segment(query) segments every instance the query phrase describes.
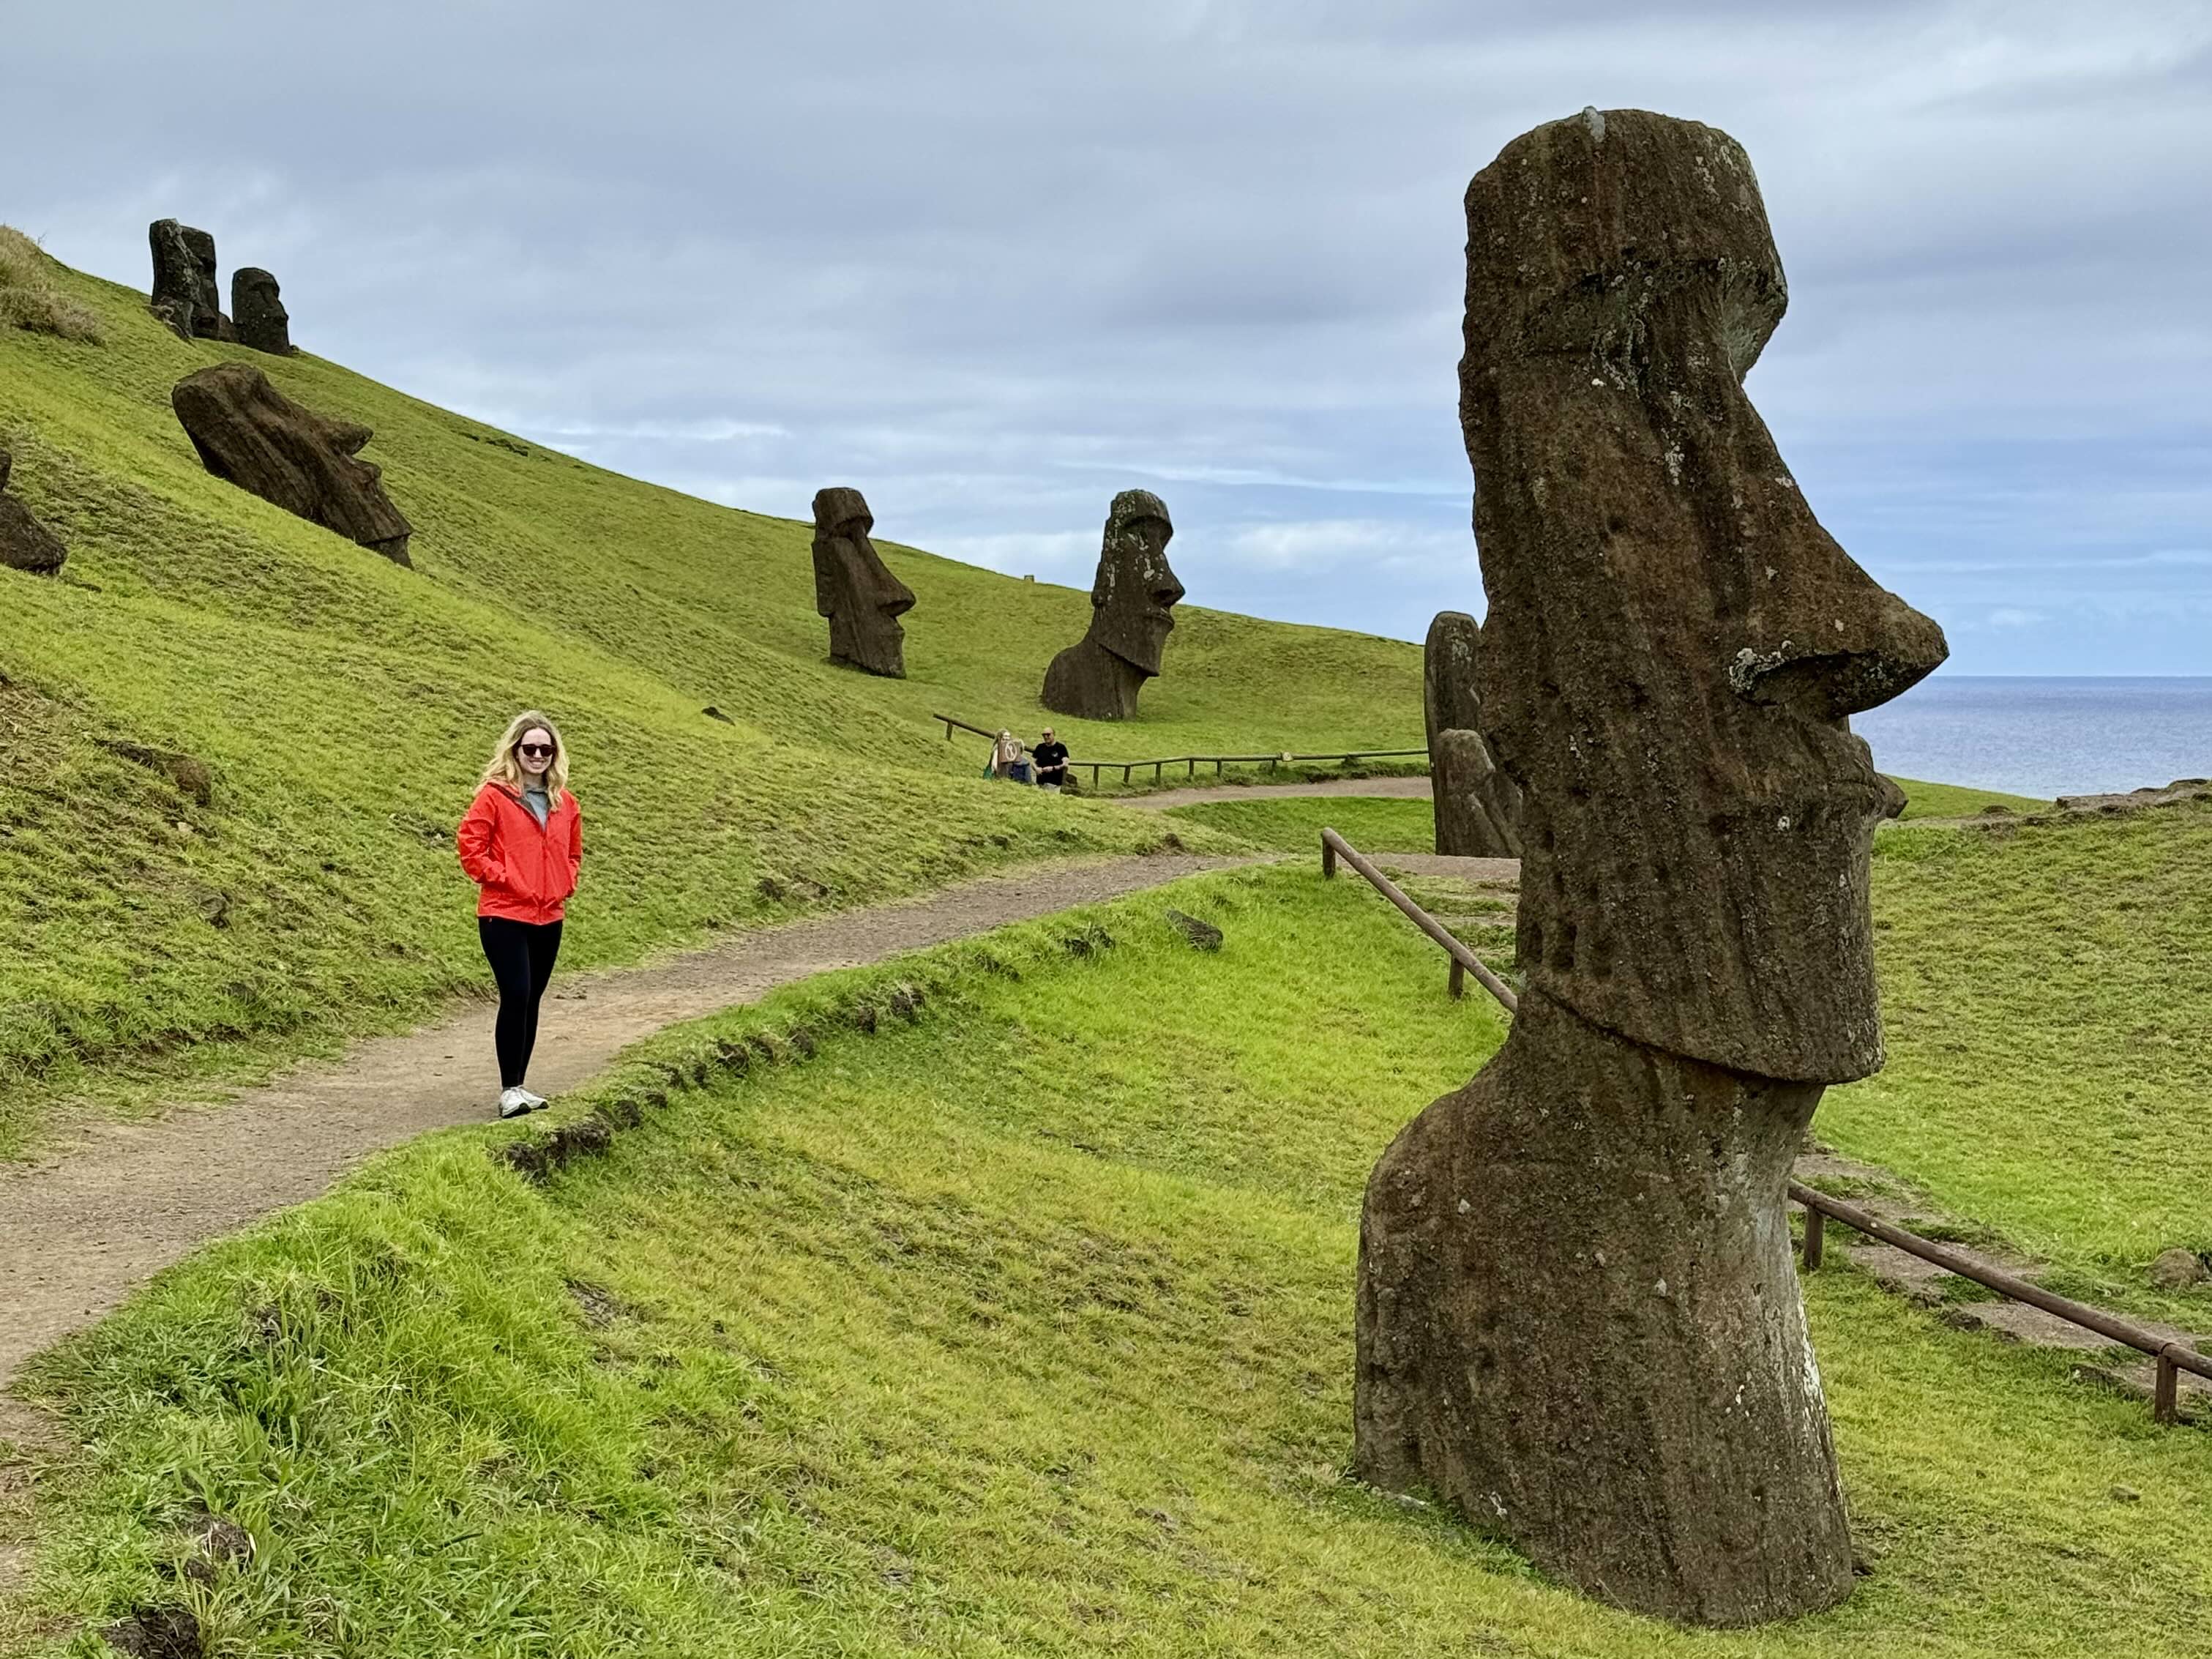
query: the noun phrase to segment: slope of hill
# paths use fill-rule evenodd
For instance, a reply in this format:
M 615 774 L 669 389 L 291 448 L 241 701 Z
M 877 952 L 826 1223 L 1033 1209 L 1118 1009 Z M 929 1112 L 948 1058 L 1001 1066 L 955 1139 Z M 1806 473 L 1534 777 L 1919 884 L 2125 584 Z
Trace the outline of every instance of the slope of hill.
M 15 452 L 14 490 L 72 548 L 58 581 L 0 571 L 0 1154 L 58 1091 L 131 1091 L 127 1067 L 217 1068 L 392 1023 L 481 975 L 447 839 L 493 735 L 517 708 L 542 705 L 562 718 L 577 752 L 591 853 L 568 949 L 576 964 L 614 961 L 811 902 L 844 902 L 919 889 L 995 862 L 1152 845 L 1170 826 L 978 781 L 979 750 L 945 744 L 930 712 L 1034 725 L 1044 664 L 1085 625 L 1084 593 L 1000 576 L 885 543 L 885 558 L 920 598 L 908 620 L 908 681 L 881 681 L 827 664 L 804 525 L 730 510 L 605 472 L 399 394 L 310 356 L 284 361 L 167 334 L 134 292 L 48 264 L 42 278 L 97 338 L 0 329 L 0 441 Z M 1079 754 L 1401 745 L 1419 733 L 1419 648 L 1364 636 L 1265 623 L 1187 605 L 1139 720 L 1127 727 L 1058 721 Z M 206 475 L 168 407 L 176 380 L 225 356 L 252 360 L 301 403 L 376 429 L 368 452 L 416 529 L 410 572 Z M 118 748 L 182 751 L 212 769 L 205 804 Z M 877 500 L 885 531 L 896 530 L 897 503 Z
M 1361 1185 L 1398 1125 L 1482 1062 L 1503 1030 L 1486 1000 L 1447 1000 L 1436 951 L 1370 891 L 1301 866 L 1223 875 L 804 988 L 655 1040 L 589 1100 L 644 1120 L 538 1188 L 486 1154 L 517 1137 L 491 1125 L 416 1141 L 324 1199 L 187 1262 L 38 1372 L 83 1449 L 43 1480 L 32 1593 L 0 1626 L 45 1655 L 145 1603 L 188 1604 L 217 1651 L 605 1655 L 1472 1653 L 1601 1659 L 1682 1656 L 2197 1654 L 2212 1612 L 2212 1534 L 2201 1524 L 2212 1438 L 2152 1427 L 2142 1404 L 2074 1381 L 2071 1359 L 1955 1330 L 1837 1267 L 1805 1284 L 1864 1577 L 1844 1607 L 1759 1632 L 1679 1632 L 1561 1591 L 1438 1509 L 1389 1499 L 1349 1480 L 1352 1274 Z M 246 1528 L 252 1559 L 192 1566 L 210 1515 Z M 1222 949 L 1197 953 L 1160 916 L 1164 900 L 1219 924 Z M 2011 1034 L 1978 1019 L 1954 1033 L 1987 1066 Z M 1900 904 L 1945 927 L 1943 896 L 1905 887 Z M 696 1058 L 713 1080 L 650 1104 Z M 891 1012 L 900 983 L 927 992 L 918 1018 Z M 1932 1023 L 1901 1032 L 1901 1050 L 1946 1040 Z M 1936 1014 L 1959 988 L 1939 980 L 1921 993 Z

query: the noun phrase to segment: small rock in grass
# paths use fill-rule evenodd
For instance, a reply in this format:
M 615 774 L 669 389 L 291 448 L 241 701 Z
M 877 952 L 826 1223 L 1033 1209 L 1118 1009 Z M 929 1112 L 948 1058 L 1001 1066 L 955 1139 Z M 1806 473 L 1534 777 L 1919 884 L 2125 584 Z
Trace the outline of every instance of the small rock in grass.
M 2162 1251 L 2151 1264 L 2148 1275 L 2151 1283 L 2157 1288 L 2171 1291 L 2187 1289 L 2203 1283 L 2209 1276 L 2203 1259 L 2192 1250 L 2177 1247 Z
M 1182 933 L 1194 948 L 1206 951 L 1217 951 L 1223 943 L 1224 934 L 1218 927 L 1170 907 L 1164 912 L 1166 920 Z
M 854 1025 L 863 1034 L 872 1035 L 877 1031 L 879 1019 L 878 1011 L 872 1003 L 861 1002 L 853 1008 L 851 1017 Z
M 731 717 L 720 711 L 717 706 L 708 705 L 702 710 L 702 714 L 706 717 L 721 723 L 734 725 L 737 723 Z
M 257 1552 L 252 1536 L 245 1528 L 227 1518 L 203 1515 L 191 1530 L 197 1553 L 183 1569 L 185 1575 L 204 1583 L 213 1583 L 219 1568 L 250 1565 Z
M 2141 1501 L 2141 1493 L 2136 1490 L 2124 1485 L 2114 1485 L 2111 1489 L 2110 1495 L 2116 1501 L 2123 1503 L 2136 1503 Z
M 194 1614 L 181 1606 L 137 1607 L 126 1618 L 106 1626 L 101 1634 L 115 1652 L 138 1659 L 204 1659 L 205 1650 L 201 1629 Z

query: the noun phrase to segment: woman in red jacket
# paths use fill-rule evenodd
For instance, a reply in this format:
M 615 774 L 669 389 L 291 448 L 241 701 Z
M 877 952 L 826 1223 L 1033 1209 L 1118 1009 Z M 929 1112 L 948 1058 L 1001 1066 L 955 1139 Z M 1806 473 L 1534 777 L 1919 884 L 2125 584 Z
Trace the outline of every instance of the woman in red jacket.
M 457 840 L 460 866 L 479 888 L 478 920 L 482 945 L 500 991 L 495 1042 L 502 1088 L 497 1108 L 501 1118 L 516 1117 L 548 1103 L 522 1086 L 536 1036 L 538 1008 L 558 954 L 565 901 L 574 890 L 581 854 L 580 810 L 568 788 L 568 756 L 554 723 L 538 711 L 527 711 L 513 720 L 494 751 L 473 803 L 459 827 Z

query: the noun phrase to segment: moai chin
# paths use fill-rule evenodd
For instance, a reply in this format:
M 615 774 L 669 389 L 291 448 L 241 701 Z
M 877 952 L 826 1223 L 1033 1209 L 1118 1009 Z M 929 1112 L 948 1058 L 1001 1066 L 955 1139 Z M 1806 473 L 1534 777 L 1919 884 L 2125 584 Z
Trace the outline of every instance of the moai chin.
M 279 283 L 271 273 L 258 268 L 241 268 L 234 273 L 232 283 L 232 315 L 239 343 L 271 355 L 289 356 L 295 351 L 289 337 L 289 314 L 282 301 Z
M 860 490 L 835 486 L 817 492 L 813 502 L 815 526 L 812 550 L 817 612 L 830 622 L 831 661 L 884 677 L 905 678 L 900 617 L 914 606 L 916 597 L 884 565 L 872 543 L 872 515 Z
M 283 396 L 260 369 L 243 362 L 225 362 L 189 374 L 172 390 L 173 408 L 209 472 L 410 568 L 410 524 L 384 493 L 380 469 L 356 457 L 374 434 L 365 426 L 330 419 Z
M 1483 732 L 1477 678 L 1481 651 L 1481 630 L 1475 618 L 1465 612 L 1446 611 L 1437 614 L 1426 636 L 1424 656 L 1425 719 L 1433 801 L 1435 851 L 1448 855 L 1519 858 L 1520 792 L 1497 765 Z
M 1740 384 L 1783 315 L 1786 289 L 1749 160 L 1723 133 L 1642 111 L 1590 111 L 1518 137 L 1470 184 L 1462 420 L 1476 481 L 1475 523 L 1488 604 L 1480 672 L 1483 726 L 1501 768 L 1523 792 L 1517 963 L 1527 985 L 1504 1047 L 1466 1087 L 1430 1105 L 1392 1144 L 1370 1178 L 1363 1214 L 1357 1316 L 1356 1468 L 1387 1489 L 1431 1488 L 1553 1575 L 1621 1607 L 1686 1622 L 1736 1626 L 1802 1613 L 1842 1600 L 1853 1583 L 1844 1503 L 1790 1254 L 1784 1187 L 1825 1085 L 1867 1076 L 1882 1063 L 1867 899 L 1873 829 L 1899 804 L 1847 719 L 1899 694 L 1944 659 L 1942 630 L 1864 574 L 1818 524 Z
M 1059 713 L 1091 720 L 1133 719 L 1144 681 L 1160 674 L 1165 638 L 1174 627 L 1172 611 L 1186 592 L 1167 562 L 1166 550 L 1174 531 L 1164 502 L 1149 490 L 1132 489 L 1118 493 L 1111 504 L 1091 595 L 1092 616 L 1084 640 L 1058 653 L 1048 666 L 1041 696 L 1045 706 Z

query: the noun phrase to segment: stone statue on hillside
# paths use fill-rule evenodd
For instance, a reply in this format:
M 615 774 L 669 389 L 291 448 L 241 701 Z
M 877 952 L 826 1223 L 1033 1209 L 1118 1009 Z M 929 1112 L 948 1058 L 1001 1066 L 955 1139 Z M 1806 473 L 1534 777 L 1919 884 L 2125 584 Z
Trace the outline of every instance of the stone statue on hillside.
M 262 370 L 244 362 L 226 362 L 198 371 L 179 381 L 173 390 L 173 407 L 208 471 L 299 516 L 348 538 L 403 566 L 412 566 L 408 548 L 412 527 L 384 492 L 380 468 L 356 457 L 373 434 L 365 426 L 333 420 L 294 403 L 276 390 Z
M 1167 561 L 1166 550 L 1174 531 L 1164 502 L 1149 490 L 1132 489 L 1118 493 L 1111 505 L 1091 594 L 1092 617 L 1085 639 L 1055 655 L 1048 670 L 1041 697 L 1046 707 L 1061 714 L 1099 720 L 1133 718 L 1143 684 L 1160 672 L 1164 640 L 1175 625 L 1171 610 L 1185 594 Z
M 817 612 L 830 622 L 831 661 L 884 677 L 904 678 L 903 630 L 898 618 L 915 605 L 915 594 L 886 568 L 872 542 L 872 514 L 858 489 L 835 486 L 818 491 L 813 503 L 815 526 L 812 550 Z
M 1588 112 L 1518 137 L 1470 184 L 1462 409 L 1488 609 L 1480 661 L 1481 717 L 1498 762 L 1524 793 L 1516 961 L 1526 984 L 1505 1045 L 1466 1087 L 1432 1103 L 1395 1139 L 1373 1171 L 1364 1202 L 1357 1313 L 1356 1469 L 1385 1489 L 1431 1488 L 1555 1576 L 1623 1607 L 1678 1620 L 1734 1626 L 1804 1613 L 1848 1595 L 1853 1562 L 1824 1403 L 1790 1257 L 1784 1187 L 1825 1085 L 1869 1075 L 1883 1060 L 1867 893 L 1874 826 L 1899 804 L 1847 717 L 1898 696 L 1945 659 L 1941 629 L 1867 576 L 1819 525 L 1740 384 L 1783 315 L 1786 288 L 1749 160 L 1723 132 L 1640 111 Z
M 264 270 L 248 267 L 234 271 L 232 284 L 232 311 L 237 339 L 240 344 L 272 355 L 289 356 L 295 351 L 289 337 L 289 314 L 281 300 L 279 285 L 273 275 Z
M 215 241 L 210 233 L 182 225 L 175 219 L 163 219 L 149 226 L 153 266 L 153 283 L 149 308 L 184 338 L 204 337 L 228 341 L 237 337 L 232 321 L 222 312 Z
M 1467 612 L 1444 611 L 1434 617 L 1425 647 L 1425 710 L 1434 810 L 1436 852 L 1442 854 L 1514 858 L 1521 855 L 1519 790 L 1496 764 L 1482 729 L 1477 674 L 1481 647 L 1480 624 Z
M 16 498 L 5 493 L 12 471 L 12 453 L 0 447 L 0 567 L 37 574 L 55 574 L 62 568 L 67 556 L 66 548 Z

